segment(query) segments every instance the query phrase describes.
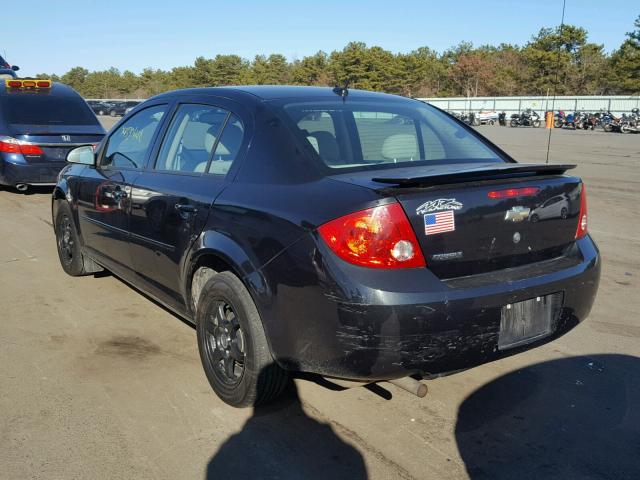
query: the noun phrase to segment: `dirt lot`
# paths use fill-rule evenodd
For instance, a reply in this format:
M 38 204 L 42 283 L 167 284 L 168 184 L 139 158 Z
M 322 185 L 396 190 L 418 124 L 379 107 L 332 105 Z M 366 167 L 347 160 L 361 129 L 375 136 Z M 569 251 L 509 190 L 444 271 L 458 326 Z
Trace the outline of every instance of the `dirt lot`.
M 48 191 L 25 195 L 0 190 L 0 425 L 0 477 L 9 479 L 132 478 L 176 479 L 181 478 L 372 478 L 376 479 L 417 478 L 589 478 L 640 479 L 640 289 L 639 189 L 640 135 L 553 131 L 551 162 L 576 162 L 588 186 L 590 229 L 605 258 L 600 293 L 590 318 L 566 336 L 536 350 L 429 383 L 430 393 L 422 401 L 390 385 L 336 391 L 300 378 L 284 400 L 268 408 L 237 410 L 223 404 L 211 391 L 200 366 L 193 329 L 111 275 L 71 279 L 59 268 L 50 220 Z M 545 160 L 546 130 L 480 127 L 481 131 L 523 162 Z

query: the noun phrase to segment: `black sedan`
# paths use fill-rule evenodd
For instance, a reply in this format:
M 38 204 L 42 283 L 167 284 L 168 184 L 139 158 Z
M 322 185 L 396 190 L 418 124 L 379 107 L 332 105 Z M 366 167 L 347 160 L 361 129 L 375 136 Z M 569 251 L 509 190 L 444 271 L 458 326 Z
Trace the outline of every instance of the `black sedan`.
M 183 90 L 160 95 L 144 102 L 117 124 L 98 149 L 80 148 L 71 152 L 53 195 L 52 213 L 61 265 L 69 275 L 85 275 L 107 268 L 195 325 L 203 368 L 215 392 L 230 405 L 243 406 L 265 402 L 281 393 L 289 372 L 301 371 L 362 382 L 391 381 L 419 395 L 425 387 L 414 379 L 418 375 L 427 378 L 465 369 L 537 346 L 563 334 L 588 315 L 596 294 L 600 273 L 599 252 L 587 231 L 586 193 L 581 179 L 564 173 L 574 166 L 520 164 L 469 127 L 430 105 L 401 97 L 355 90 L 303 87 L 238 87 Z M 566 212 L 531 221 L 531 212 L 556 195 L 566 199 Z
M 0 184 L 15 187 L 21 191 L 27 190 L 30 185 L 55 185 L 58 174 L 65 165 L 68 152 L 75 147 L 85 145 L 97 145 L 106 133 L 81 96 L 70 87 L 44 79 L 8 79 L 0 83 Z

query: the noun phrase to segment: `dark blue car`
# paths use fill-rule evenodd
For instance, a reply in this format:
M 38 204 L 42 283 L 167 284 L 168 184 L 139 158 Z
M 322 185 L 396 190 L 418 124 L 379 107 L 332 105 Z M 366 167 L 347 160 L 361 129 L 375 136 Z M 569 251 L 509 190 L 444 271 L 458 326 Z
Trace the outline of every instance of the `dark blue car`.
M 55 185 L 58 174 L 65 165 L 68 152 L 78 146 L 98 144 L 104 136 L 105 132 L 92 111 L 78 93 L 66 85 L 39 79 L 5 79 L 0 84 L 0 185 L 12 186 L 21 191 L 27 190 L 30 185 Z
M 370 382 L 386 380 L 422 396 L 425 387 L 414 376 L 433 377 L 471 367 L 529 349 L 562 335 L 588 316 L 596 294 L 600 273 L 599 251 L 587 231 L 586 191 L 580 178 L 566 173 L 573 165 L 520 164 L 469 127 L 430 105 L 397 96 L 346 89 L 265 86 L 182 90 L 156 96 L 137 107 L 114 127 L 97 151 L 83 146 L 71 152 L 52 197 L 52 216 L 62 269 L 71 275 L 86 275 L 106 268 L 195 325 L 203 368 L 215 392 L 230 405 L 243 406 L 265 402 L 281 393 L 289 372 L 305 371 L 333 378 Z M 533 222 L 531 212 L 560 195 L 567 209 Z

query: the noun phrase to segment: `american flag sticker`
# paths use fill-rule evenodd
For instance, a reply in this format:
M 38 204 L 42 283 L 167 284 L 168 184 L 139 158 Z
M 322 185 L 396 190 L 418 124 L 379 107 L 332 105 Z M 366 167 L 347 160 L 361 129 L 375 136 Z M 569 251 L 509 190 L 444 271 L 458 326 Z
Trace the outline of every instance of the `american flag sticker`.
M 425 229 L 425 234 L 430 235 L 447 232 L 455 231 L 454 211 L 449 210 L 447 211 L 437 212 L 424 215 Z

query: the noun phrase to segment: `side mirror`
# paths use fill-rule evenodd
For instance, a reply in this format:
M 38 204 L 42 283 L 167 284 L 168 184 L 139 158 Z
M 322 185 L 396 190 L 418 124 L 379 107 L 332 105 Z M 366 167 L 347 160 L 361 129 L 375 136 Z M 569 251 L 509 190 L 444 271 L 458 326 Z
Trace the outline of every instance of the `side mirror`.
M 21 69 L 19 68 L 21 67 L 14 65 L 10 68 L 14 71 L 17 71 Z
M 95 165 L 95 154 L 93 146 L 88 145 L 82 146 L 72 149 L 67 155 L 66 162 L 76 164 L 91 165 L 91 166 Z

